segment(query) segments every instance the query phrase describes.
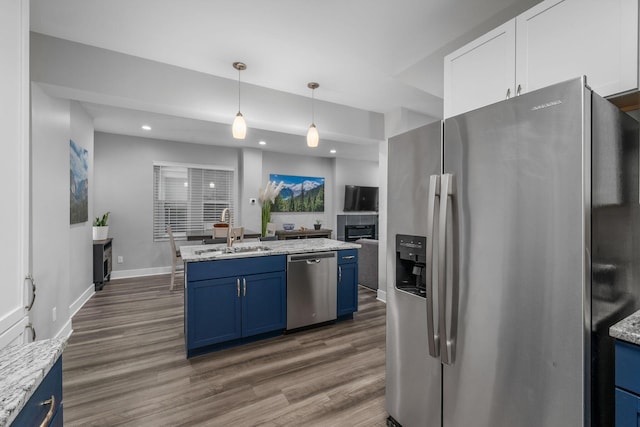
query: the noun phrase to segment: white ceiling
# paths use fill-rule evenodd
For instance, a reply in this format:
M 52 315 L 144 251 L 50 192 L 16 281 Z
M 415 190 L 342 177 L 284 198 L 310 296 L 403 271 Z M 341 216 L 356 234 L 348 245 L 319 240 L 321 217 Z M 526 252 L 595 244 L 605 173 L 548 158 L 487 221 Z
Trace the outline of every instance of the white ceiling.
M 307 81 L 318 81 L 321 87 L 315 91 L 316 99 L 374 112 L 387 113 L 405 109 L 430 116 L 442 117 L 442 59 L 445 54 L 528 8 L 541 0 L 183 0 L 31 0 L 31 29 L 36 32 L 235 80 L 238 74 L 231 64 L 235 61 L 245 61 L 248 69 L 242 73 L 242 82 L 308 97 Z M 114 131 L 119 114 L 113 109 L 93 105 L 89 110 L 96 119 L 96 130 Z M 189 123 L 181 123 L 182 131 L 167 135 L 178 140 L 190 140 Z M 101 129 L 100 122 L 111 123 L 111 127 Z M 202 130 L 200 125 L 194 123 L 194 133 Z

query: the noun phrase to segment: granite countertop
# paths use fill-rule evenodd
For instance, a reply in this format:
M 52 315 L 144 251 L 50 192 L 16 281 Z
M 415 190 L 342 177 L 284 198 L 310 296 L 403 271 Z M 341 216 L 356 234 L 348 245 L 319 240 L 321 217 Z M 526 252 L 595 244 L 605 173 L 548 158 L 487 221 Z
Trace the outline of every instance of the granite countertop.
M 269 241 L 241 242 L 233 244 L 233 248 L 237 248 L 241 251 L 244 249 L 254 247 L 265 247 L 270 249 L 242 252 L 226 253 L 226 244 L 203 245 L 191 246 L 181 246 L 180 249 L 182 259 L 187 262 L 193 262 L 213 260 L 279 255 L 316 252 L 333 251 L 347 249 L 356 249 L 361 247 L 360 244 L 323 238 L 312 238 L 310 239 L 300 239 Z
M 15 345 L 0 349 L 0 427 L 11 424 L 62 353 L 68 338 L 57 338 L 38 341 L 23 345 Z
M 609 332 L 610 336 L 620 340 L 626 341 L 633 344 L 640 345 L 640 310 L 639 310 L 610 327 Z

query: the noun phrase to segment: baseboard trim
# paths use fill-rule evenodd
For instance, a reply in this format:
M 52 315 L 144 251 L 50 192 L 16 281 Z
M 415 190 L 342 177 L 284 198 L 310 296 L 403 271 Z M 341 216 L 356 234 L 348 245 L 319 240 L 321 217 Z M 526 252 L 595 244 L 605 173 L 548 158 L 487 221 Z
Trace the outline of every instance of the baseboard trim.
M 66 338 L 68 339 L 71 335 L 73 331 L 72 326 L 72 320 L 70 317 L 69 319 L 58 332 L 55 337 L 56 338 Z
M 84 305 L 95 293 L 95 287 L 93 283 L 69 306 L 70 316 L 71 320 Z
M 377 294 L 377 300 L 378 300 L 386 304 L 386 291 L 385 291 L 378 289 Z
M 111 271 L 111 279 L 129 278 L 145 276 L 150 276 L 171 273 L 171 266 L 167 266 L 165 267 L 145 268 L 143 269 L 127 270 Z

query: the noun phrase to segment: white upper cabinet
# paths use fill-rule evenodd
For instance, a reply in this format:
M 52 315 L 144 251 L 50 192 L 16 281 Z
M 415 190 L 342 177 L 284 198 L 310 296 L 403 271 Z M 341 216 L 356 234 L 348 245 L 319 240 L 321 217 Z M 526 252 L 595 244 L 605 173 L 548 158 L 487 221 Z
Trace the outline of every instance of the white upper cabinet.
M 556 0 L 543 2 L 516 17 L 516 83 L 521 85 L 523 91 L 530 91 L 583 75 L 587 75 L 587 84 L 597 93 L 602 96 L 608 96 L 638 88 L 638 0 Z
M 451 116 L 502 100 L 513 94 L 515 77 L 515 39 L 515 19 L 504 24 L 445 57 L 444 84 L 444 113 L 445 117 Z
M 513 20 L 449 55 L 445 57 L 444 98 L 444 115 L 447 117 L 504 99 L 506 92 L 519 94 L 583 75 L 587 75 L 587 84 L 602 97 L 639 89 L 638 52 L 638 0 L 547 0 L 526 11 Z M 514 54 L 514 65 L 502 66 L 505 56 L 497 49 L 478 49 L 478 43 L 490 43 L 497 29 L 505 37 L 513 36 Z M 500 87 L 494 87 L 497 79 L 507 74 L 514 76 Z M 487 77 L 489 66 L 478 64 L 494 63 L 493 76 Z M 508 23 L 515 29 L 510 32 L 503 30 Z M 470 69 L 465 74 L 457 70 L 462 67 Z M 507 41 L 503 39 L 502 44 L 507 45 Z

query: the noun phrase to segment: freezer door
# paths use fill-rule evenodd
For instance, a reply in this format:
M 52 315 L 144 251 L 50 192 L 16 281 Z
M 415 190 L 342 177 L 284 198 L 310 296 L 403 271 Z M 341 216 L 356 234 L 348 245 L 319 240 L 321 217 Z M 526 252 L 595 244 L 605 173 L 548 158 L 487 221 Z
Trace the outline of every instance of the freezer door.
M 403 426 L 441 427 L 441 364 L 439 358 L 428 356 L 426 298 L 396 289 L 396 235 L 401 234 L 431 237 L 427 235 L 427 214 L 430 176 L 441 174 L 441 122 L 437 122 L 389 139 L 388 167 L 387 280 L 387 325 L 386 402 L 388 414 Z M 427 264 L 427 271 L 431 272 L 431 266 Z
M 589 121 L 583 99 L 586 90 L 581 79 L 530 93 L 447 120 L 444 127 L 444 173 L 454 175 L 458 222 L 459 290 L 457 331 L 447 331 L 447 337 L 455 340 L 455 360 L 443 367 L 443 427 L 510 427 L 576 427 L 584 425 L 584 385 L 586 332 L 585 316 L 587 293 L 585 260 L 588 235 L 585 231 L 585 190 L 590 160 L 584 140 L 591 141 L 583 122 Z

